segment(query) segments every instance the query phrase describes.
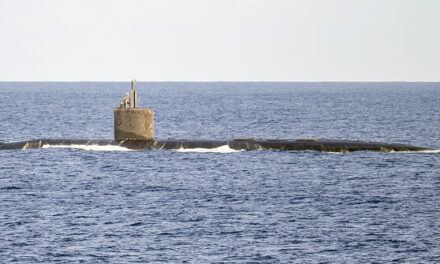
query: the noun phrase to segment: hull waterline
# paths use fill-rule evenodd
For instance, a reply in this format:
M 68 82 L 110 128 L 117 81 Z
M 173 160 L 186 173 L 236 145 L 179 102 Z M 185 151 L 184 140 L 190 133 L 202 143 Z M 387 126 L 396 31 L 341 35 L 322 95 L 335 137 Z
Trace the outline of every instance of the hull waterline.
M 428 151 L 434 149 L 423 147 L 419 147 L 407 144 L 369 142 L 342 140 L 311 139 L 283 140 L 261 140 L 247 139 L 225 140 L 163 140 L 139 141 L 92 140 L 75 139 L 39 139 L 33 140 L 0 144 L 0 150 L 11 150 L 36 149 L 51 146 L 95 145 L 102 146 L 119 146 L 133 150 L 156 149 L 167 150 L 188 149 L 201 148 L 210 149 L 228 145 L 231 149 L 238 150 L 280 150 L 301 151 L 308 150 L 326 152 L 337 152 L 370 151 L 392 152 L 403 151 Z

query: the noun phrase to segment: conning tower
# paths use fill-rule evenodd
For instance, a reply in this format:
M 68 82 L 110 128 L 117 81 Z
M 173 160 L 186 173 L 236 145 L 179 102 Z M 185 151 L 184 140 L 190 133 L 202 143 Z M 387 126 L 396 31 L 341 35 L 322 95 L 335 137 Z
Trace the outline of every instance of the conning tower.
M 124 98 L 120 101 L 120 106 L 114 109 L 114 135 L 116 141 L 145 140 L 154 141 L 154 112 L 152 109 L 140 108 L 136 107 L 138 103 L 137 96 L 136 80 L 132 78 L 130 92 L 126 94 Z

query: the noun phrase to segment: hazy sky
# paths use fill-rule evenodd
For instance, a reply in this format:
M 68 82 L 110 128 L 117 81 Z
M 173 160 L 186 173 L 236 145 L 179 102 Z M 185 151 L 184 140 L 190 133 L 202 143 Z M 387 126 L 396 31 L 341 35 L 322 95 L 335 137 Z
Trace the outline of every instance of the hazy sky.
M 0 0 L 0 81 L 127 81 L 134 77 L 141 81 L 440 81 L 440 0 L 294 0 L 288 1 L 264 0 L 201 0 L 113 1 L 77 0 L 73 1 L 47 0 Z

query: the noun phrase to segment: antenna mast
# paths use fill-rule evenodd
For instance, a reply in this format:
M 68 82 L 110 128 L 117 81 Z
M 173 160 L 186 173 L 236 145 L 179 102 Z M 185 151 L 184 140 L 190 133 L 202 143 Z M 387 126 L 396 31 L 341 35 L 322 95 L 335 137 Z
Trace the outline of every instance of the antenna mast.
M 130 99 L 130 107 L 132 108 L 136 108 L 137 106 L 137 92 L 136 83 L 136 79 L 132 79 L 131 82 Z

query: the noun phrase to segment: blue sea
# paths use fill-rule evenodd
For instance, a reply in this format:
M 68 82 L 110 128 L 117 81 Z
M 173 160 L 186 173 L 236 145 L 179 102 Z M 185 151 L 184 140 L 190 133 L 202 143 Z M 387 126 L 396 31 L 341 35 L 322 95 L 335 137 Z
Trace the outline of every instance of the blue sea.
M 105 147 L 66 146 L 59 148 L 0 151 L 0 263 L 440 263 L 440 154 L 437 150 L 430 153 L 386 153 L 366 151 L 339 154 L 310 151 L 233 151 L 222 148 L 206 151 L 147 150 L 131 151 L 123 148 Z M 440 83 L 242 83 L 138 82 L 139 106 L 155 109 L 155 134 L 158 139 L 307 138 L 346 139 L 410 144 L 440 149 Z M 9 142 L 43 138 L 94 139 L 113 139 L 113 110 L 130 87 L 129 82 L 0 82 L 0 142 Z

